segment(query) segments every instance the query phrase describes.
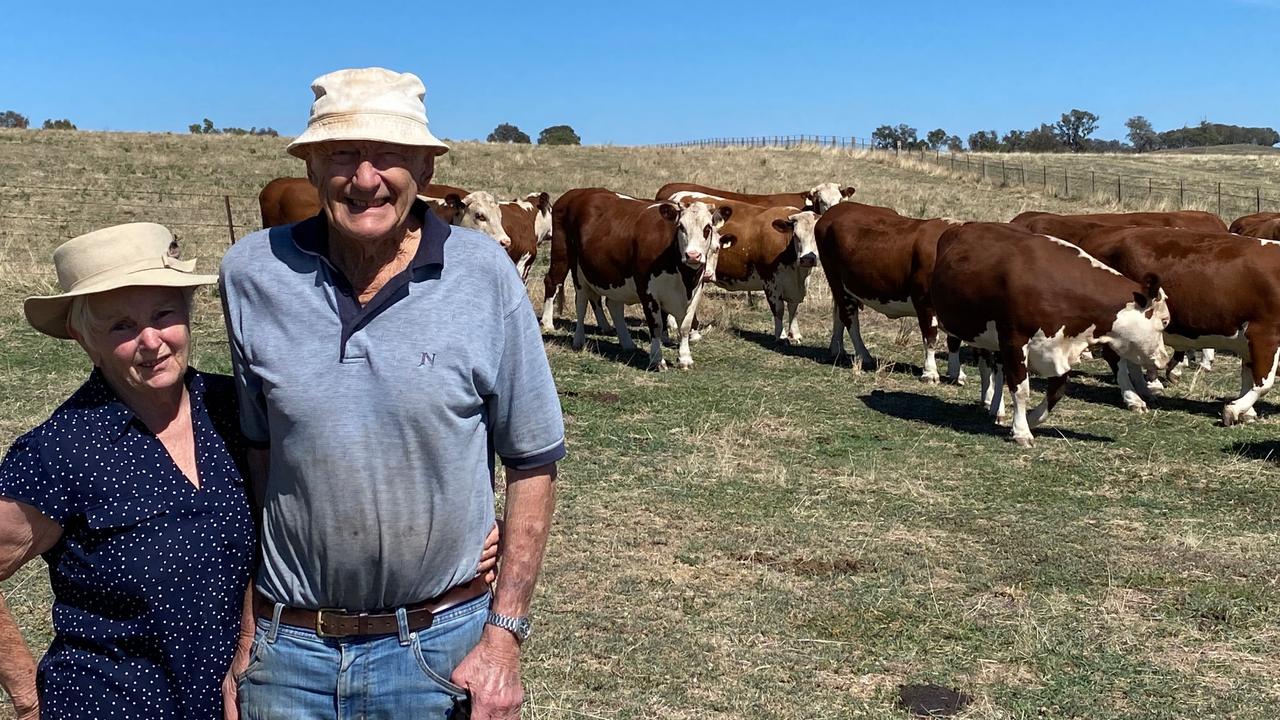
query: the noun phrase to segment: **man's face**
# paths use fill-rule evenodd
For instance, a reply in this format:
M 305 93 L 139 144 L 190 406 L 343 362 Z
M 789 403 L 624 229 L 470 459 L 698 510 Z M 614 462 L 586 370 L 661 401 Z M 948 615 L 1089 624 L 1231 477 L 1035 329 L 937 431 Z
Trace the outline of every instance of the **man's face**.
M 308 175 L 317 189 L 331 225 L 345 239 L 362 243 L 374 243 L 394 237 L 408 225 L 411 208 L 420 187 L 426 187 L 434 170 L 434 154 L 428 149 L 380 142 L 358 141 L 333 141 L 315 145 L 308 159 Z

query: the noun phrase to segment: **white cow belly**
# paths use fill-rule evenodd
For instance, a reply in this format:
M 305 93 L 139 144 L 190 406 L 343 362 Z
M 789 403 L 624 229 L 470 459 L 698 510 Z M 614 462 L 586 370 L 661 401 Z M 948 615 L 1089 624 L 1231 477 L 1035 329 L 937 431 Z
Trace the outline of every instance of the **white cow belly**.
M 628 278 L 622 286 L 613 288 L 604 288 L 591 283 L 580 270 L 576 271 L 578 280 L 581 285 L 608 299 L 628 304 L 636 304 L 640 302 L 637 290 L 633 279 Z
M 1248 326 L 1247 322 L 1235 336 L 1206 335 L 1195 338 L 1190 338 L 1166 332 L 1164 335 L 1165 343 L 1177 350 L 1183 351 L 1192 350 L 1212 349 L 1229 351 L 1242 356 L 1248 355 L 1248 344 L 1245 334 Z
M 1080 356 L 1094 340 L 1094 327 L 1090 326 L 1085 332 L 1074 336 L 1065 335 L 1065 328 L 1060 328 L 1054 336 L 1046 337 L 1043 331 L 1038 331 L 1028 344 L 1027 361 L 1032 371 L 1039 375 L 1051 377 L 1063 375 L 1079 362 Z
M 896 300 L 885 302 L 874 300 L 859 298 L 867 307 L 887 316 L 892 319 L 911 317 L 915 317 L 916 313 L 914 305 L 910 300 L 900 301 Z

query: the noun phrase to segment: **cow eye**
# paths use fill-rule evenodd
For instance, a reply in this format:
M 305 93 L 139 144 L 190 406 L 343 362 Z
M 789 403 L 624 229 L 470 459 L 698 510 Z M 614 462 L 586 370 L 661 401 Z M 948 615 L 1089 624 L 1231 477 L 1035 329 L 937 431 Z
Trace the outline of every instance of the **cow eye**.
M 710 225 L 704 227 L 704 239 L 709 239 L 712 232 L 712 229 Z
M 481 213 L 477 213 L 476 216 L 477 221 L 482 222 L 486 221 L 486 217 L 485 215 Z

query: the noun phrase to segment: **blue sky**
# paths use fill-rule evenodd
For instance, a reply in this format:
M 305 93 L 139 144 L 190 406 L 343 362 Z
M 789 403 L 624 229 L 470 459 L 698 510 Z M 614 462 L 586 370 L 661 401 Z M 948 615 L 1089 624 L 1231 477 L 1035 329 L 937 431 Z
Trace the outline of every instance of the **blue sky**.
M 513 122 L 533 136 L 546 125 L 570 123 L 588 143 L 640 144 L 715 136 L 810 133 L 867 136 L 879 124 L 907 123 L 925 132 L 938 126 L 963 137 L 979 129 L 1031 128 L 1076 107 L 1101 115 L 1098 137 L 1122 138 L 1126 118 L 1142 113 L 1160 130 L 1209 121 L 1280 127 L 1280 0 L 1188 0 L 1055 3 L 1017 2 L 722 2 L 637 4 L 602 2 L 359 3 L 222 0 L 203 2 L 62 1 L 8 3 L 0 20 L 0 110 L 17 109 L 37 125 L 46 118 L 68 118 L 85 130 L 182 131 L 207 116 L 220 126 L 269 126 L 294 135 L 305 125 L 312 78 L 336 68 L 375 65 L 416 72 L 425 80 L 432 129 L 445 138 L 482 138 L 500 122 Z

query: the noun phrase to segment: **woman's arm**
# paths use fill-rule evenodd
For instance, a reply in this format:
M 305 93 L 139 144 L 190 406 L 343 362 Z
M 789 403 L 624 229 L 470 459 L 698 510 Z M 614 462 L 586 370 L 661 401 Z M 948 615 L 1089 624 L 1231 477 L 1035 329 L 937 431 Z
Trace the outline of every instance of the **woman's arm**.
M 25 563 L 54 546 L 61 536 L 61 527 L 30 505 L 6 498 L 0 498 L 0 580 L 8 579 Z M 0 591 L 0 684 L 8 694 L 13 703 L 17 720 L 39 720 L 39 709 L 36 688 L 36 664 L 4 597 Z

